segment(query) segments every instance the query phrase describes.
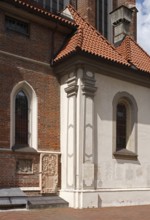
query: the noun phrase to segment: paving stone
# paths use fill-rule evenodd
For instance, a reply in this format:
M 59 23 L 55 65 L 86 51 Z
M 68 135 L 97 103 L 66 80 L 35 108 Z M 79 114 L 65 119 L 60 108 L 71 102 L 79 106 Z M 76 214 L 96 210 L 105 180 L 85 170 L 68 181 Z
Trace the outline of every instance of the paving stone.
M 30 210 L 26 211 L 27 210 L 13 211 L 4 211 L 0 212 L 0 220 L 9 220 L 7 219 L 14 220 L 150 220 L 150 206 L 131 206 L 129 207 L 123 207 L 107 208 L 89 209 L 79 209 L 63 208 L 43 209 Z

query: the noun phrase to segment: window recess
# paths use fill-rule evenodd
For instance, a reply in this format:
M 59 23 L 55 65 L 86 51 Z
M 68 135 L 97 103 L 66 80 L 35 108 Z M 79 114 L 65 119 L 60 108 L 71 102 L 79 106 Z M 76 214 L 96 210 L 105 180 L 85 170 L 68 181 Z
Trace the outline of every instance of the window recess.
M 29 23 L 23 21 L 15 18 L 14 17 L 6 16 L 5 19 L 6 30 L 14 31 L 24 35 L 29 35 Z

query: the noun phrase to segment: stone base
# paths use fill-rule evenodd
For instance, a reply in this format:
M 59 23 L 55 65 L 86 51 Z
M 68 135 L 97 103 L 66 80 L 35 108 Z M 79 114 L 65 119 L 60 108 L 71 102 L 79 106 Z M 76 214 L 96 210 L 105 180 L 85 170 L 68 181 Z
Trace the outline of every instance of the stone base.
M 91 208 L 108 207 L 125 206 L 142 205 L 146 205 L 150 204 L 150 188 L 146 189 L 142 188 L 144 189 L 118 189 L 98 190 L 79 190 L 81 191 L 73 190 L 61 190 L 59 195 L 69 203 L 69 207 L 76 208 Z

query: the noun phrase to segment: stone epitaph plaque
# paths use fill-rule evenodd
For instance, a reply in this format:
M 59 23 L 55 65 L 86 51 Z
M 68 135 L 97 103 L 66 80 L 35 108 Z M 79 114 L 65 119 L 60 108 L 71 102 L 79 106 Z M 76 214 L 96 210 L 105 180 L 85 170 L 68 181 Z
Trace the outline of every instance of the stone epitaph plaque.
M 58 155 L 54 154 L 42 154 L 41 157 L 41 189 L 42 193 L 55 193 L 57 191 L 58 181 Z

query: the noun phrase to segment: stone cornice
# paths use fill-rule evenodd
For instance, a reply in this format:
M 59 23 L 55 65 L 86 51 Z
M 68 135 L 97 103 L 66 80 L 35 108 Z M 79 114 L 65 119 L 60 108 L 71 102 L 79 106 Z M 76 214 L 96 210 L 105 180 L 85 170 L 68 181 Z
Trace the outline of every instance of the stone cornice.
M 107 76 L 132 83 L 135 84 L 150 88 L 150 73 L 145 72 L 135 69 L 131 66 L 132 67 L 126 67 L 118 64 L 114 64 L 114 63 L 102 60 L 100 61 L 101 60 L 92 59 L 85 57 L 78 55 L 80 56 L 75 56 L 67 60 L 67 62 L 64 62 L 60 64 L 56 67 L 54 68 L 54 72 L 60 77 L 63 75 L 65 75 L 67 70 L 70 69 L 74 69 L 75 66 L 79 66 L 77 67 L 79 68 L 84 66 L 87 69 L 98 74 L 106 75 Z
M 67 97 L 76 96 L 77 94 L 78 89 L 77 80 L 76 76 L 74 76 L 72 77 L 67 80 L 68 87 L 66 88 L 65 89 L 66 94 L 67 92 Z
M 83 83 L 82 88 L 83 95 L 89 96 L 93 97 L 97 89 L 95 86 L 95 82 L 96 82 L 94 78 L 94 75 L 93 74 L 89 77 L 86 75 L 85 74 L 82 80 Z

